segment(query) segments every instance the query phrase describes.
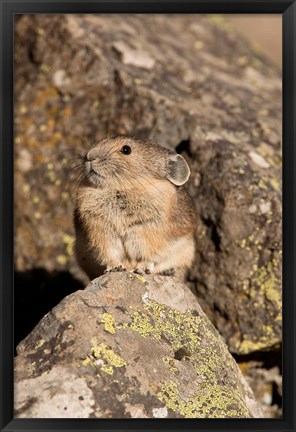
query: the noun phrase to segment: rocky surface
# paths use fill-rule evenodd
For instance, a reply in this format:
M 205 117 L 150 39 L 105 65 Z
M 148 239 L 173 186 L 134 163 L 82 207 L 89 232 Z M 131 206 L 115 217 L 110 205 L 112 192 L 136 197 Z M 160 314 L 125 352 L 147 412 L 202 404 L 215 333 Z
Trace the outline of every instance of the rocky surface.
M 146 15 L 26 15 L 17 18 L 15 32 L 15 263 L 18 283 L 16 291 L 20 306 L 16 314 L 19 328 L 24 328 L 22 305 L 28 298 L 28 290 L 32 291 L 32 279 L 38 270 L 38 291 L 42 306 L 53 285 L 68 293 L 87 282 L 85 275 L 79 270 L 73 256 L 74 233 L 72 223 L 72 205 L 67 181 L 74 151 L 109 134 L 129 134 L 154 140 L 175 149 L 186 157 L 192 169 L 188 190 L 195 200 L 198 218 L 196 259 L 189 278 L 190 286 L 207 315 L 223 335 L 232 353 L 241 356 L 261 355 L 268 350 L 272 359 L 280 351 L 281 336 L 281 83 L 279 71 L 257 50 L 244 41 L 220 15 L 187 15 L 182 16 Z M 69 271 L 68 286 L 58 278 Z M 36 301 L 33 294 L 30 304 L 30 315 Z M 266 374 L 258 372 L 263 382 Z M 276 359 L 271 367 L 278 367 Z M 49 308 L 56 303 L 48 301 Z
M 274 362 L 259 360 L 257 357 L 257 360 L 253 359 L 248 361 L 239 362 L 239 366 L 242 372 L 253 391 L 256 399 L 262 411 L 264 418 L 282 418 L 282 383 L 281 360 L 277 359 L 277 363 L 281 366 L 273 366 Z M 281 355 L 280 350 L 277 354 L 280 358 Z
M 84 291 L 79 291 L 67 297 L 42 319 L 33 331 L 17 348 L 18 355 L 15 361 L 15 416 L 20 417 L 67 417 L 158 418 L 232 418 L 261 417 L 261 412 L 249 387 L 221 337 L 201 309 L 195 297 L 186 286 L 169 277 L 145 277 L 126 272 L 101 277 L 92 281 Z

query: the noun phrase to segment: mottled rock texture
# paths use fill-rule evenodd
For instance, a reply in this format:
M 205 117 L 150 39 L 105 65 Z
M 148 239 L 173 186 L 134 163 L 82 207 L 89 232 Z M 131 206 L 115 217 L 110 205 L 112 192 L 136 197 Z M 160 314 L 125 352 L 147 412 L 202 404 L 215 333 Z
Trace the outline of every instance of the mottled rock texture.
M 141 276 L 126 272 L 101 277 L 92 281 L 84 291 L 80 290 L 66 298 L 44 317 L 32 332 L 17 348 L 18 355 L 15 361 L 15 416 L 20 417 L 53 417 L 172 418 L 177 417 L 200 418 L 230 418 L 261 417 L 261 413 L 251 391 L 222 338 L 204 313 L 189 288 L 170 277 L 158 276 Z
M 234 32 L 229 24 L 219 16 L 111 15 L 28 15 L 17 18 L 15 35 L 15 219 L 16 223 L 15 250 L 16 271 L 26 271 L 38 266 L 48 271 L 65 270 L 82 279 L 72 254 L 74 237 L 69 193 L 65 185 L 65 174 L 69 165 L 68 149 L 81 144 L 80 136 L 90 142 L 112 133 L 128 134 L 152 139 L 159 143 L 176 149 L 186 157 L 192 168 L 188 189 L 195 200 L 199 222 L 196 231 L 197 255 L 189 280 L 204 310 L 222 334 L 233 353 L 244 354 L 277 348 L 281 342 L 281 84 L 279 73 L 269 61 Z

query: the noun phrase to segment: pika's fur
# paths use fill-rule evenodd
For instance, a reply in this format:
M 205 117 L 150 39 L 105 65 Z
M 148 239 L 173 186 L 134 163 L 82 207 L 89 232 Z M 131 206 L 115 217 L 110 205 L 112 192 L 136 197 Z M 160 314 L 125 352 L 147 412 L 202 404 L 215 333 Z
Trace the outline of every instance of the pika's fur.
M 76 233 L 76 255 L 79 264 L 91 279 L 101 274 L 103 264 L 107 271 L 125 270 L 139 272 L 167 274 L 171 275 L 180 270 L 184 271 L 190 267 L 194 256 L 194 246 L 195 214 L 193 202 L 182 186 L 189 179 L 190 171 L 184 157 L 149 141 L 119 136 L 103 139 L 86 153 L 81 162 L 82 173 L 75 194 L 74 222 Z

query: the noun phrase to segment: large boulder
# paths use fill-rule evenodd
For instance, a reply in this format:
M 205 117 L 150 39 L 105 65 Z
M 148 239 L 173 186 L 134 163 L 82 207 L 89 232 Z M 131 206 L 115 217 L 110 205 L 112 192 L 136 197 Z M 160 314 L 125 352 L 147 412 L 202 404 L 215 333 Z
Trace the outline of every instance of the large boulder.
M 84 291 L 79 291 L 67 297 L 43 318 L 27 338 L 18 345 L 15 363 L 15 417 L 53 417 L 172 418 L 176 417 L 199 418 L 237 418 L 262 417 L 261 412 L 248 385 L 220 335 L 201 309 L 195 297 L 186 286 L 169 277 L 159 276 L 141 276 L 126 272 L 101 277 L 92 281 Z
M 197 228 L 197 257 L 190 276 L 192 288 L 197 294 L 203 308 L 225 338 L 233 353 L 244 354 L 277 348 L 281 341 L 281 85 L 279 73 L 267 59 L 234 32 L 229 24 L 219 16 L 188 15 L 180 16 L 149 15 L 48 15 L 24 15 L 16 21 L 15 46 L 15 193 L 16 211 L 15 258 L 16 270 L 23 272 L 38 267 L 50 272 L 68 270 L 75 277 L 86 282 L 73 257 L 73 233 L 71 200 L 66 186 L 65 173 L 70 164 L 68 151 L 81 145 L 80 136 L 90 142 L 112 133 L 129 134 L 154 140 L 177 150 L 185 156 L 193 169 L 188 188 L 195 201 L 199 221 Z

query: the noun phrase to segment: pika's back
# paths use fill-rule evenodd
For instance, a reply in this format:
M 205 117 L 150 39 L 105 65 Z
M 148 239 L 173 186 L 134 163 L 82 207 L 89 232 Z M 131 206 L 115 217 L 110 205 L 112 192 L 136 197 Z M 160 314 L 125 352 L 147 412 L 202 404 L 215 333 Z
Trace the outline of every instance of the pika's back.
M 81 172 L 75 199 L 75 226 L 77 235 L 76 248 L 79 263 L 82 248 L 90 252 L 84 252 L 84 261 L 92 261 L 91 269 L 95 267 L 95 262 L 105 265 L 109 268 L 139 269 L 152 271 L 178 267 L 178 263 L 184 267 L 189 267 L 193 257 L 193 234 L 195 226 L 195 215 L 193 203 L 182 186 L 189 179 L 190 171 L 188 165 L 181 155 L 151 142 L 127 137 L 113 137 L 104 139 L 87 151 L 81 161 Z M 184 249 L 184 240 L 190 250 L 190 254 L 183 259 L 168 260 L 170 251 L 176 255 L 176 246 Z M 91 278 L 96 272 L 86 270 Z

